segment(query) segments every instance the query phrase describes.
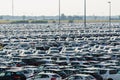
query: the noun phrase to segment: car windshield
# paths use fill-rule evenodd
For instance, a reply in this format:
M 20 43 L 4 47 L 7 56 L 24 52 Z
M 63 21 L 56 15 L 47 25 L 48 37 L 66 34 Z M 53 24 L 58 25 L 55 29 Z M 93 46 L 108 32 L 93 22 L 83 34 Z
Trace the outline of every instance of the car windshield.
M 38 52 L 38 54 L 47 54 L 44 52 Z
M 17 75 L 21 75 L 23 73 L 20 72 L 16 72 Z
M 60 58 L 60 60 L 67 60 L 67 58 Z
M 94 79 L 94 77 L 92 76 L 87 76 L 86 78 L 89 80 Z
M 26 44 L 21 44 L 21 47 L 28 47 L 28 45 Z
M 80 76 L 75 76 L 74 78 L 75 80 L 82 79 L 82 77 Z
M 66 51 L 73 51 L 75 49 L 71 48 L 67 48 Z
M 24 52 L 24 54 L 32 54 L 32 52 Z
M 35 77 L 39 78 L 49 78 L 49 76 L 44 74 L 40 74 Z
M 0 72 L 0 77 L 4 76 L 5 74 L 3 71 L 1 74 Z
M 23 72 L 24 74 L 28 74 L 31 73 L 27 70 L 24 70 Z
M 52 51 L 49 53 L 59 53 L 59 51 Z

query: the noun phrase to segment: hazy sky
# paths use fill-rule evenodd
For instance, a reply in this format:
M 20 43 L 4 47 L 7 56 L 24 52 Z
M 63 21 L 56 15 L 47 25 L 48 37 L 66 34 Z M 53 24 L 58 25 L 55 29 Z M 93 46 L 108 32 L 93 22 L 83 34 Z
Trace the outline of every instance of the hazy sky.
M 58 1 L 60 0 L 14 0 L 14 15 L 30 15 L 34 16 L 47 15 L 47 16 L 50 15 L 58 15 Z M 61 13 L 64 13 L 66 15 L 83 15 L 83 11 L 84 5 L 83 6 L 84 0 L 61 0 Z M 86 0 L 87 2 L 87 15 L 108 15 L 109 9 L 108 1 L 110 1 L 108 0 Z M 11 15 L 12 1 L 13 0 L 0 0 L 0 15 Z M 112 2 L 112 15 L 120 15 L 120 0 L 110 0 Z

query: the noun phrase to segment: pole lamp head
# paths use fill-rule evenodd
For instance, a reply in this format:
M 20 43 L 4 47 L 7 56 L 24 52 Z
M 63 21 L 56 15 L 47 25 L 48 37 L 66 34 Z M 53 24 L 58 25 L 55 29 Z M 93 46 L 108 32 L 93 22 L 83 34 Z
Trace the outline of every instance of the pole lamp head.
M 112 4 L 110 3 L 112 2 L 108 1 L 109 4 Z

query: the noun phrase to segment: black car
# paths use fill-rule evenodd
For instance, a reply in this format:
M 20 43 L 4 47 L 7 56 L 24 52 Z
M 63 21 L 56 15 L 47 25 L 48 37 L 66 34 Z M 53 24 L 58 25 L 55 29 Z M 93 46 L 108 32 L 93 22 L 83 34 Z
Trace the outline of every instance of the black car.
M 1 72 L 0 75 L 0 80 L 26 80 L 26 78 L 24 74 L 19 70 L 8 70 L 4 72 Z

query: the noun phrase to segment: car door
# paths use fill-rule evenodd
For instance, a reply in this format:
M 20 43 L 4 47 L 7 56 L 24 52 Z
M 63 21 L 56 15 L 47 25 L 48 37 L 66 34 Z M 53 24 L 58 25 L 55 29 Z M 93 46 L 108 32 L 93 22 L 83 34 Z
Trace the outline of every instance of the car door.
M 5 80 L 5 73 L 3 72 L 1 73 L 0 74 L 0 80 Z
M 68 80 L 74 80 L 74 77 L 72 76 L 67 79 Z
M 67 79 L 69 80 L 85 80 L 80 76 L 72 76 Z
M 50 79 L 49 75 L 44 74 L 40 74 L 36 76 L 34 80 L 50 80 Z
M 6 72 L 4 78 L 6 80 L 13 80 L 13 76 L 12 78 L 13 73 L 11 72 Z

